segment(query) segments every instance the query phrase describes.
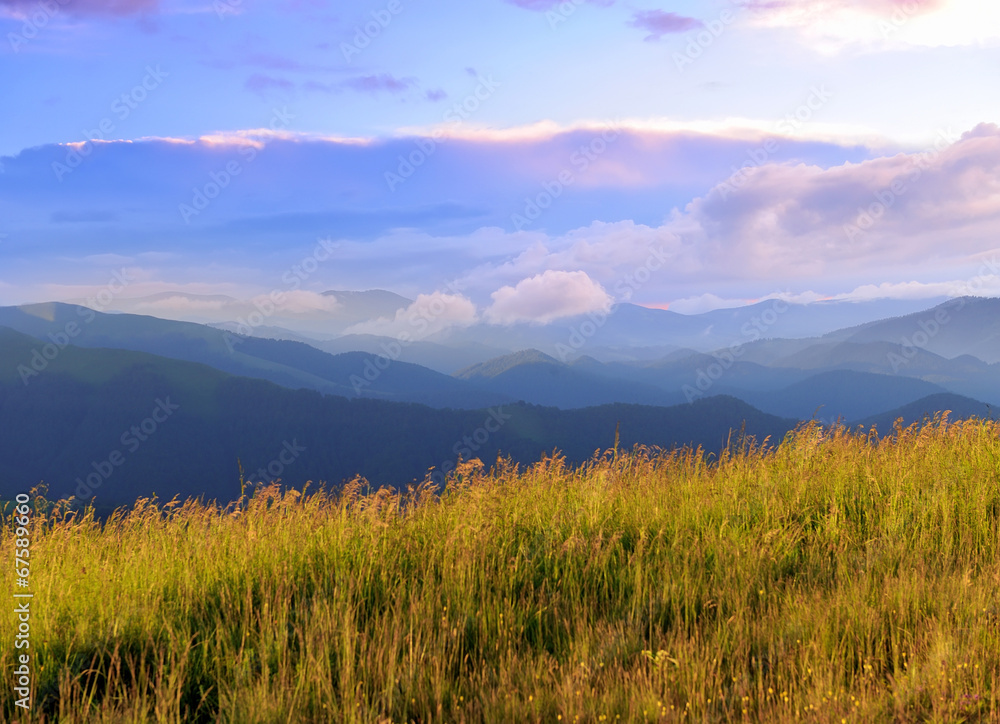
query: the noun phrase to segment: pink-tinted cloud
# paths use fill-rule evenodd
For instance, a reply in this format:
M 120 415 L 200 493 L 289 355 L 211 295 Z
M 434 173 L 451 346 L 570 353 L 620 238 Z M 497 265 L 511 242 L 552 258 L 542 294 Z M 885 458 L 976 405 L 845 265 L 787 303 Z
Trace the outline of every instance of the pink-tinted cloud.
M 628 26 L 643 30 L 649 33 L 643 40 L 653 42 L 659 41 L 663 35 L 679 33 L 702 27 L 703 23 L 696 19 L 656 9 L 658 10 L 639 11 L 634 14 Z
M 603 288 L 583 271 L 559 271 L 549 270 L 536 276 L 524 279 L 514 286 L 505 286 L 492 294 L 493 304 L 485 311 L 485 318 L 494 324 L 511 324 L 527 321 L 545 324 L 558 319 L 600 310 L 605 310 L 611 305 L 612 299 Z
M 783 138 L 779 152 L 741 177 L 720 183 L 762 143 L 744 136 L 627 128 L 593 161 L 581 153 L 603 135 L 599 127 L 499 136 L 457 136 L 439 145 L 405 182 L 391 189 L 384 178 L 420 147 L 413 139 L 345 139 L 241 133 L 228 140 L 109 142 L 88 160 L 86 184 L 73 176 L 60 186 L 50 169 L 77 149 L 66 146 L 34 148 L 8 160 L 0 181 L 0 215 L 54 254 L 159 251 L 162 228 L 176 232 L 178 248 L 200 259 L 239 240 L 282 255 L 288 238 L 338 238 L 337 273 L 363 284 L 391 285 L 412 296 L 455 279 L 469 300 L 493 306 L 488 318 L 501 323 L 519 319 L 551 320 L 605 300 L 594 284 L 619 301 L 656 301 L 743 289 L 844 291 L 860 284 L 963 278 L 962 265 L 1000 248 L 1000 128 L 984 124 L 968 133 L 942 136 L 938 150 L 876 158 L 853 149 Z M 247 168 L 190 226 L 181 220 L 177 205 L 191 203 L 193 184 L 201 186 L 233 159 Z M 524 212 L 526 199 L 559 192 L 530 226 L 516 232 L 510 215 Z M 93 209 L 106 209 L 109 197 L 128 212 L 115 221 L 85 224 Z M 241 150 L 253 140 L 264 150 L 248 165 Z M 107 223 L 128 243 L 109 247 Z M 628 280 L 644 279 L 637 291 Z M 469 310 L 457 306 L 456 319 Z
M 934 145 L 921 153 L 904 154 L 826 169 L 803 164 L 762 166 L 733 183 L 727 182 L 690 204 L 674 227 L 701 250 L 706 268 L 726 269 L 749 278 L 814 277 L 855 272 L 882 267 L 918 266 L 928 259 L 962 259 L 997 248 L 1000 231 L 1000 127 L 984 124 L 956 139 L 943 132 Z
M 902 11 L 913 16 L 935 12 L 948 4 L 950 0 L 760 0 L 744 3 L 744 7 L 762 14 L 770 13 L 774 14 L 785 13 L 792 11 L 801 16 L 810 15 L 817 19 L 823 16 L 845 11 L 857 11 L 872 15 L 890 15 L 897 11 Z
M 414 78 L 398 78 L 388 73 L 380 73 L 353 77 L 341 82 L 327 83 L 310 80 L 301 84 L 302 89 L 315 92 L 336 93 L 348 90 L 373 94 L 381 93 L 400 94 L 416 86 L 418 81 Z M 262 95 L 272 91 L 289 92 L 300 86 L 295 82 L 261 73 L 254 73 L 245 84 L 246 89 Z M 437 102 L 448 96 L 443 90 L 431 90 L 424 93 L 424 97 L 431 102 Z
M 71 15 L 80 16 L 124 16 L 157 12 L 159 8 L 159 0 L 53 0 L 52 5 Z M 40 4 L 38 0 L 0 0 L 0 8 L 5 10 L 19 17 L 26 17 L 39 10 Z
M 362 322 L 345 330 L 345 334 L 370 334 L 396 337 L 401 334 L 406 334 L 409 338 L 422 339 L 452 327 L 467 327 L 479 321 L 478 312 L 474 303 L 462 295 L 436 291 L 430 294 L 420 294 L 410 306 L 397 311 L 393 319 L 384 318 Z
M 793 29 L 800 34 L 810 47 L 825 53 L 835 52 L 852 45 L 883 47 L 962 45 L 979 42 L 984 35 L 996 36 L 996 21 L 1000 16 L 995 5 L 976 0 L 794 0 L 763 0 L 746 3 L 753 24 L 766 27 Z

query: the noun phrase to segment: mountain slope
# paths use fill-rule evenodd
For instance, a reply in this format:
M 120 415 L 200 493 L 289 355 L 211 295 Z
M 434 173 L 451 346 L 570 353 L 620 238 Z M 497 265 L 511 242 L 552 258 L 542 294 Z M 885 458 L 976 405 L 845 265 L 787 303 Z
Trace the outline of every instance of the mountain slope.
M 663 405 L 679 404 L 686 400 L 680 390 L 668 391 L 644 383 L 614 378 L 593 372 L 594 361 L 585 359 L 579 364 L 567 365 L 533 348 L 484 362 L 456 373 L 456 377 L 474 383 L 478 387 L 519 400 L 566 409 L 616 403 Z
M 271 296 L 263 296 L 250 300 L 243 300 L 221 295 L 199 295 L 176 291 L 170 291 L 139 297 L 118 297 L 111 299 L 103 309 L 108 312 L 156 316 L 165 319 L 210 324 L 214 326 L 243 326 L 262 321 L 256 317 L 261 317 L 269 325 L 287 329 L 291 333 L 325 339 L 342 333 L 352 325 L 382 317 L 392 318 L 398 310 L 406 307 L 413 301 L 386 290 L 350 291 L 331 290 L 304 300 L 296 298 L 297 293 L 289 291 L 275 303 Z M 68 300 L 69 303 L 85 304 L 85 300 Z
M 267 380 L 293 389 L 304 388 L 347 397 L 370 397 L 423 403 L 435 406 L 475 408 L 504 402 L 506 398 L 493 393 L 478 391 L 473 386 L 442 374 L 400 361 L 387 362 L 387 358 L 357 353 L 344 356 L 333 356 L 302 342 L 244 337 L 203 325 L 128 314 L 102 314 L 84 307 L 53 303 L 0 308 L 0 324 L 40 339 L 35 349 L 72 344 L 76 346 L 114 348 L 146 352 L 174 359 L 203 363 L 228 373 Z
M 357 323 L 385 317 L 392 319 L 396 312 L 409 306 L 413 300 L 389 291 L 379 290 L 352 291 L 334 290 L 323 292 L 323 296 L 335 298 L 339 304 L 336 314 L 336 319 L 343 323 Z
M 855 328 L 840 330 L 826 336 L 831 340 L 863 343 L 868 342 L 890 342 L 910 348 L 925 349 L 948 358 L 970 355 L 989 363 L 1000 362 L 1000 298 L 963 297 L 951 300 L 926 311 L 869 323 Z
M 813 418 L 830 421 L 840 418 L 847 420 L 864 418 L 897 408 L 933 394 L 945 392 L 942 388 L 921 380 L 896 376 L 865 373 L 846 370 L 836 370 L 816 374 L 778 391 L 739 393 L 739 397 L 755 407 L 771 414 L 806 420 Z
M 279 477 L 291 485 L 324 480 L 336 484 L 359 473 L 375 483 L 402 485 L 423 478 L 428 469 L 451 470 L 459 456 L 493 462 L 499 452 L 519 463 L 533 463 L 543 452 L 561 449 L 571 461 L 583 461 L 596 450 L 611 447 L 619 422 L 622 446 L 641 443 L 669 448 L 689 443 L 717 451 L 742 423 L 757 438 L 780 438 L 795 423 L 759 412 L 734 398 L 715 398 L 672 408 L 619 405 L 572 411 L 518 404 L 482 410 L 441 410 L 420 405 L 324 396 L 310 390 L 289 390 L 264 381 L 231 376 L 206 366 L 132 351 L 67 347 L 25 386 L 15 368 L 37 341 L 12 330 L 0 329 L 0 496 L 7 498 L 44 480 L 52 496 L 87 495 L 86 484 L 102 503 L 123 503 L 155 493 L 162 497 L 202 495 L 226 500 L 239 496 L 239 464 L 251 479 Z
M 904 427 L 933 417 L 939 412 L 950 411 L 949 420 L 967 419 L 973 417 L 984 419 L 996 419 L 997 410 L 982 402 L 966 397 L 949 393 L 930 395 L 888 412 L 854 421 L 850 426 L 863 425 L 867 427 L 875 426 L 883 434 L 891 433 L 897 420 L 901 418 Z
M 504 351 L 471 343 L 457 346 L 427 341 L 408 341 L 406 345 L 391 337 L 362 334 L 349 334 L 332 340 L 316 342 L 308 340 L 303 340 L 322 350 L 331 354 L 340 354 L 348 352 L 360 352 L 397 358 L 401 361 L 419 365 L 446 375 L 452 375 L 458 371 L 477 363 L 502 355 Z

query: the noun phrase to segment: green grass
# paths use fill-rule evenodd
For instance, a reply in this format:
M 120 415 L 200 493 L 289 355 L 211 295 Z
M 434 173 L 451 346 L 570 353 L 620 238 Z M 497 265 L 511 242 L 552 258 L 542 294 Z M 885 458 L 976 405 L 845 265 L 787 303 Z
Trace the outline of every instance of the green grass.
M 12 705 L 14 616 L 0 616 L 3 717 L 10 721 L 129 722 L 549 722 L 682 721 L 949 722 L 1000 721 L 1000 609 L 1000 423 L 938 421 L 879 440 L 874 436 L 806 425 L 769 452 L 749 446 L 708 462 L 699 452 L 609 451 L 576 470 L 554 457 L 522 470 L 501 461 L 490 471 L 476 461 L 464 464 L 442 497 L 423 487 L 398 496 L 384 490 L 366 494 L 360 480 L 335 493 L 261 490 L 235 508 L 145 503 L 102 524 L 87 515 L 42 514 L 34 528 L 32 552 L 34 707 L 27 718 Z M 2 586 L 14 591 L 13 565 L 5 565 Z M 3 528 L 4 551 L 13 551 L 12 529 Z

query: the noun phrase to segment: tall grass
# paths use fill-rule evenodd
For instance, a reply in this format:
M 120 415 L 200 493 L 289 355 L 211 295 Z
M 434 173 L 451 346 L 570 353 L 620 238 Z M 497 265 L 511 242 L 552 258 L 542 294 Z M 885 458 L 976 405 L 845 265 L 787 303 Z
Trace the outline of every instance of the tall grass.
M 32 557 L 34 704 L 29 717 L 14 706 L 9 675 L 5 675 L 0 706 L 8 721 L 115 722 L 432 722 L 800 721 L 837 722 L 999 721 L 1000 659 L 1000 423 L 977 421 L 949 424 L 942 419 L 885 438 L 807 424 L 771 450 L 746 445 L 708 461 L 699 451 L 608 451 L 575 470 L 555 456 L 522 470 L 501 460 L 489 471 L 476 460 L 462 465 L 442 496 L 423 486 L 399 495 L 354 481 L 338 492 L 287 493 L 269 487 L 226 509 L 193 502 L 161 506 L 147 500 L 101 524 L 90 514 L 45 513 L 34 529 Z M 2 671 L 13 670 L 14 616 L 0 616 Z M 12 565 L 3 566 L 3 587 L 14 590 Z M 3 528 L 4 551 L 12 551 L 12 530 Z

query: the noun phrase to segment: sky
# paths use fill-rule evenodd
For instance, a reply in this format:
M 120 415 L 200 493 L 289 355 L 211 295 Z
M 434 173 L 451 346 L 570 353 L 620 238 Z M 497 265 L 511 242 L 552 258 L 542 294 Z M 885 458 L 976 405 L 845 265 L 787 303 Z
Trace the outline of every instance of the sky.
M 250 298 L 290 291 L 306 307 L 325 290 L 387 289 L 416 300 L 440 299 L 460 323 L 547 323 L 625 301 L 690 313 L 777 297 L 801 302 L 1000 294 L 1000 4 L 974 0 L 566 0 L 438 0 L 434 3 L 401 0 L 0 0 L 0 217 L 0 304 L 170 292 Z

